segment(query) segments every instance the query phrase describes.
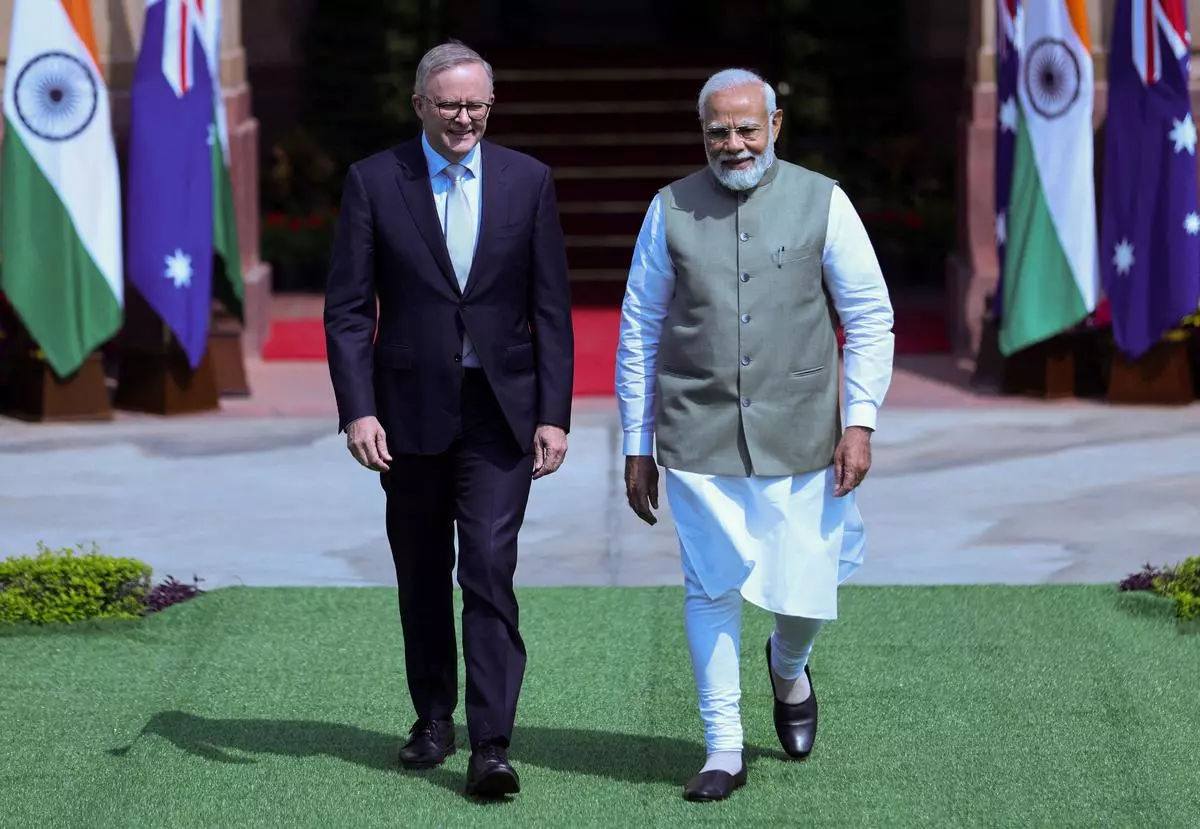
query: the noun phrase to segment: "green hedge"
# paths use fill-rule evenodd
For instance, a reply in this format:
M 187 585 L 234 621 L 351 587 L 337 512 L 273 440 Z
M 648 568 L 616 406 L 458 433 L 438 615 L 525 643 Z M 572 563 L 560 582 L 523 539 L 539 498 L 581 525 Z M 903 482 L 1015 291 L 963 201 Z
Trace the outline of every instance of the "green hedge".
M 67 548 L 52 550 L 39 542 L 36 556 L 14 557 L 0 561 L 0 622 L 69 623 L 98 618 L 134 618 L 144 615 L 152 572 L 150 566 L 135 559 L 104 556 L 93 550 L 89 552 Z
M 1120 583 L 1119 589 L 1123 591 L 1145 591 L 1171 600 L 1174 604 L 1175 615 L 1187 631 L 1200 630 L 1200 556 L 1192 556 L 1173 566 L 1161 567 L 1146 564 L 1141 571 L 1131 574 Z
M 1169 571 L 1157 577 L 1154 582 L 1155 592 L 1174 600 L 1176 604 L 1176 614 L 1181 621 L 1200 621 L 1200 555 L 1185 560 Z

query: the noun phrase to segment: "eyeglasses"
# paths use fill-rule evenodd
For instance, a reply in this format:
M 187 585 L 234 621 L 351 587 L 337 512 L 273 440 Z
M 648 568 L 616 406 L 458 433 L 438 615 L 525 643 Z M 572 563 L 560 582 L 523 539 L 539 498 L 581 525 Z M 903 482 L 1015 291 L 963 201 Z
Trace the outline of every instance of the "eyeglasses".
M 719 144 L 727 142 L 731 135 L 730 129 L 723 127 L 705 128 L 704 135 L 707 141 L 712 144 Z M 734 130 L 743 141 L 748 142 L 756 140 L 762 131 L 762 127 L 749 125 L 741 125 Z
M 420 96 L 436 109 L 441 117 L 446 120 L 453 120 L 457 118 L 460 111 L 465 108 L 470 119 L 474 121 L 480 121 L 485 119 L 493 103 L 476 101 L 463 103 L 452 101 L 435 101 L 427 96 Z

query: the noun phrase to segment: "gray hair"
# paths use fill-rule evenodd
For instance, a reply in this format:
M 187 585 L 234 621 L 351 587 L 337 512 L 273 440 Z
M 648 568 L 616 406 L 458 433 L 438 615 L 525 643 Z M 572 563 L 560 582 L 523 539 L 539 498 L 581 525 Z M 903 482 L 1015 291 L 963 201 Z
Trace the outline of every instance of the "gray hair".
M 425 94 L 430 77 L 437 73 L 460 65 L 473 63 L 481 65 L 487 74 L 490 88 L 494 82 L 492 66 L 476 52 L 459 41 L 452 39 L 428 50 L 422 57 L 417 67 L 413 91 L 420 96 Z
M 704 118 L 704 108 L 708 99 L 713 93 L 745 85 L 757 83 L 762 85 L 768 117 L 776 111 L 776 94 L 773 88 L 760 76 L 748 70 L 735 68 L 730 68 L 718 72 L 711 76 L 704 85 L 699 95 L 697 110 L 699 117 Z

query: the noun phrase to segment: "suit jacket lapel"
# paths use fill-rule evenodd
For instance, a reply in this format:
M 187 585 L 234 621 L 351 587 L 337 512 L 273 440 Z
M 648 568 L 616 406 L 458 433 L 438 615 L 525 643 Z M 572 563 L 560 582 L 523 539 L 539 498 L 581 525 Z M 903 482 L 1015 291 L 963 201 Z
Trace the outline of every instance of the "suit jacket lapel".
M 447 249 L 443 232 L 436 211 L 428 169 L 419 139 L 400 148 L 397 154 L 399 169 L 396 176 L 398 185 L 415 225 L 437 262 L 442 273 L 457 294 L 460 290 Z
M 480 280 L 488 273 L 486 269 L 496 230 L 507 224 L 509 203 L 506 163 L 493 152 L 490 143 L 481 142 L 479 150 L 482 154 L 482 177 L 480 199 L 481 214 L 479 232 L 465 293 L 470 294 L 476 289 Z

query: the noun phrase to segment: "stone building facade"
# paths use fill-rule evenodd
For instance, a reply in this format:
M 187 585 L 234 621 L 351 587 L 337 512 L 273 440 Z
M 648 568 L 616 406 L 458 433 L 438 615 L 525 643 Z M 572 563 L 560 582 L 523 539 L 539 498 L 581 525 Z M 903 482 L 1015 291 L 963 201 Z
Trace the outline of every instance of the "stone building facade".
M 232 180 L 238 219 L 242 270 L 246 288 L 245 306 L 246 322 L 242 345 L 253 354 L 259 350 L 265 338 L 269 321 L 270 280 L 269 267 L 259 259 L 259 125 L 253 114 L 251 92 L 247 79 L 246 52 L 242 40 L 242 0 L 224 0 L 220 71 L 227 109 Z M 141 36 L 145 7 L 145 0 L 92 0 L 94 22 L 100 61 L 109 89 L 118 154 L 123 160 L 130 119 L 129 98 Z M 0 0 L 0 83 L 5 73 L 14 0 Z
M 957 234 L 944 253 L 944 301 L 951 342 L 960 355 L 978 351 L 986 299 L 996 284 L 998 264 L 995 252 L 992 157 L 996 124 L 994 0 L 905 0 L 906 30 L 894 33 L 917 58 L 907 93 L 919 113 L 921 141 L 956 146 Z M 505 76 L 510 56 L 544 49 L 577 56 L 608 47 L 613 55 L 643 49 L 652 56 L 659 41 L 683 42 L 723 63 L 778 41 L 764 33 L 778 0 L 742 6 L 698 0 L 622 0 L 614 7 L 583 0 L 442 0 L 438 4 L 414 1 L 414 8 L 439 8 L 438 35 L 455 35 L 497 55 L 498 84 Z M 259 259 L 260 165 L 269 160 L 272 143 L 295 123 L 312 92 L 305 78 L 304 30 L 319 0 L 224 0 L 221 71 L 229 117 L 232 162 L 241 236 L 243 270 L 247 284 L 245 348 L 253 354 L 266 336 L 271 292 L 271 268 Z M 128 100 L 144 10 L 144 0 L 92 0 L 100 51 L 111 93 L 118 147 L 122 147 L 128 124 Z M 1095 122 L 1099 128 L 1105 116 L 1107 49 L 1115 0 L 1087 0 L 1096 67 Z M 533 145 L 534 152 L 558 153 L 564 208 L 571 211 L 570 192 L 613 187 L 612 174 L 596 172 L 594 181 L 581 177 L 571 144 L 549 149 L 543 141 Z M 610 249 L 594 251 L 599 272 L 617 279 L 631 230 L 618 222 L 607 235 L 593 235 Z M 530 100 L 522 104 L 530 117 L 496 116 L 497 134 L 530 133 L 539 106 L 548 111 L 564 102 Z M 4 70 L 13 0 L 0 0 L 0 77 Z M 870 67 L 882 88 L 894 82 L 886 67 L 861 54 L 847 53 L 843 59 Z M 1194 49 L 1200 48 L 1200 0 L 1187 0 Z M 687 79 L 673 105 L 686 110 L 698 79 Z M 1200 62 L 1192 62 L 1194 111 L 1200 112 Z M 639 129 L 636 107 L 630 115 L 618 113 L 612 124 Z M 683 145 L 679 157 L 694 163 L 695 146 Z M 586 246 L 587 236 L 568 229 L 568 237 Z M 565 102 L 574 94 L 568 84 L 559 84 Z M 585 207 L 564 221 L 578 224 Z M 607 65 L 602 54 L 588 71 Z M 635 211 L 625 224 L 639 220 Z

